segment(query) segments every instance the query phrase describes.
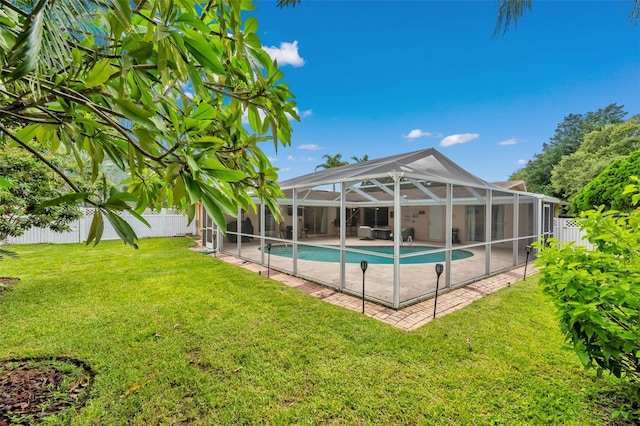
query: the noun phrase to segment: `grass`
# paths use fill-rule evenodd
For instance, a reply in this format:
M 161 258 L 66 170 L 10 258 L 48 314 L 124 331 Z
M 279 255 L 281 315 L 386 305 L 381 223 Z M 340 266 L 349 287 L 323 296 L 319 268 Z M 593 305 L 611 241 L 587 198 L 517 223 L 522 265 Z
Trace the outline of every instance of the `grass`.
M 138 251 L 108 240 L 91 249 L 80 245 L 36 245 L 12 247 L 20 256 L 0 261 L 0 276 L 19 276 L 22 280 L 12 291 L 0 295 L 0 359 L 24 357 L 65 356 L 84 360 L 96 371 L 95 382 L 85 407 L 49 423 L 94 424 L 448 424 L 602 424 L 608 421 L 607 411 L 622 385 L 607 377 L 598 379 L 593 373 L 584 371 L 573 353 L 564 349 L 551 305 L 540 296 L 535 276 L 409 333 L 354 312 L 347 311 L 250 272 L 186 249 L 194 242 L 187 238 L 143 240 Z

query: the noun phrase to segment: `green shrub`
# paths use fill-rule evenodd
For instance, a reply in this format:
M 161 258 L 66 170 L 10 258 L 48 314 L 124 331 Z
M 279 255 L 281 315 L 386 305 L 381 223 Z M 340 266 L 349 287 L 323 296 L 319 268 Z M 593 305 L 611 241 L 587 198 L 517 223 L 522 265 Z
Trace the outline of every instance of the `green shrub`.
M 629 211 L 633 210 L 632 195 L 623 191 L 625 187 L 629 182 L 629 176 L 636 175 L 640 175 L 640 150 L 624 158 L 613 162 L 592 181 L 588 184 L 573 198 L 572 202 L 573 210 L 576 212 L 586 211 L 604 205 L 606 209 L 613 209 L 623 211 Z
M 567 341 L 571 343 L 581 362 L 588 368 L 595 368 L 599 374 L 606 370 L 618 377 L 626 377 L 631 384 L 632 410 L 623 412 L 637 418 L 640 413 L 640 259 L 640 207 L 628 213 L 611 210 L 605 211 L 602 205 L 596 210 L 582 212 L 580 220 L 581 229 L 586 231 L 588 241 L 595 246 L 591 252 L 584 247 L 560 243 L 554 239 L 549 239 L 547 247 L 536 243 L 536 248 L 541 249 L 535 265 L 542 267 L 539 281 L 543 292 L 551 297 L 559 313 L 560 325 Z M 631 194 L 632 203 L 638 205 L 640 198 L 637 185 L 628 185 L 625 194 Z

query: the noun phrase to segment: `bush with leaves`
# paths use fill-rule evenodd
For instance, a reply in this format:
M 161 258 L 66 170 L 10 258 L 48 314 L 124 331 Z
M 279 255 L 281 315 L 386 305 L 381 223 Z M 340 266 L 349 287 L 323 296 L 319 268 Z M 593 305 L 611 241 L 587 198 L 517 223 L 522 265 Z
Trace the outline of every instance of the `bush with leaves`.
M 572 201 L 573 208 L 575 212 L 579 212 L 589 210 L 601 205 L 608 209 L 613 209 L 623 211 L 630 211 L 634 209 L 632 201 L 632 195 L 623 191 L 629 181 L 629 176 L 640 175 L 640 149 L 625 158 L 614 161 L 593 180 L 589 183 L 576 195 Z
M 630 383 L 629 392 L 633 402 L 623 413 L 640 419 L 640 207 L 629 213 L 610 210 L 606 212 L 603 205 L 597 209 L 583 212 L 580 219 L 581 229 L 587 232 L 587 240 L 595 247 L 591 251 L 571 243 L 564 245 L 554 239 L 547 240 L 548 246 L 536 243 L 536 248 L 541 249 L 536 263 L 541 269 L 540 284 L 543 292 L 550 296 L 558 310 L 561 329 L 586 368 L 596 368 L 598 374 L 607 371 L 619 378 L 626 377 Z M 624 192 L 631 195 L 636 207 L 640 202 L 637 177 L 632 177 L 636 184 L 628 185 Z

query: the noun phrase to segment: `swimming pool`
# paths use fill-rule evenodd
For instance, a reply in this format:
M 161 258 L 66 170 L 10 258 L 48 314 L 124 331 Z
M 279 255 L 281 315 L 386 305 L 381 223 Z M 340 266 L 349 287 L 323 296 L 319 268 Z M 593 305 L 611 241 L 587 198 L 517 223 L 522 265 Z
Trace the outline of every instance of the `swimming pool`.
M 340 250 L 322 247 L 314 247 L 298 245 L 297 257 L 301 260 L 310 260 L 322 262 L 340 262 Z M 363 259 L 372 264 L 393 264 L 393 258 L 378 256 L 372 253 L 367 254 L 345 251 L 345 263 L 360 263 Z M 428 253 L 400 259 L 400 264 L 413 264 L 445 262 L 445 252 L 439 252 L 437 253 Z M 393 255 L 393 246 L 348 246 L 347 249 L 356 249 L 389 255 Z M 292 258 L 292 246 L 273 246 L 271 249 L 271 255 Z M 438 249 L 436 247 L 422 246 L 401 246 L 400 251 L 401 255 Z M 463 250 L 452 250 L 452 260 L 457 260 L 467 258 L 473 256 L 473 253 Z

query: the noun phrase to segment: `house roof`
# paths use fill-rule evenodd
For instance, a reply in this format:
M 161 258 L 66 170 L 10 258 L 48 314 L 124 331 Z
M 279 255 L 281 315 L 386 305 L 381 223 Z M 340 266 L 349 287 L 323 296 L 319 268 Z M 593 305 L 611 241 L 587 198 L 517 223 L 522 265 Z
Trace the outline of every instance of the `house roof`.
M 391 156 L 319 171 L 284 181 L 279 183 L 282 189 L 287 189 L 323 185 L 341 182 L 360 181 L 371 179 L 387 177 L 395 172 L 402 173 L 406 176 L 439 182 L 495 189 L 495 186 L 471 174 L 459 166 L 435 149 L 430 148 L 422 150 Z
M 513 181 L 497 182 L 492 182 L 493 185 L 499 186 L 505 188 L 514 190 L 519 191 L 527 192 L 526 187 L 525 181 L 521 180 L 517 180 Z

